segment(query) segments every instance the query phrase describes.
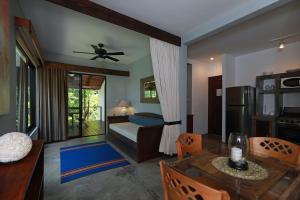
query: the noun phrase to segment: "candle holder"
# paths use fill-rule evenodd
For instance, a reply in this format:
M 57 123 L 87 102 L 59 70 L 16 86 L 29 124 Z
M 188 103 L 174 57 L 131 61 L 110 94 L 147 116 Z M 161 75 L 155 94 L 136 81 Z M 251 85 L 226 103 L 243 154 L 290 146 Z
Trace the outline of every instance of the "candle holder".
M 246 135 L 242 133 L 234 132 L 230 134 L 228 142 L 228 146 L 230 154 L 230 156 L 228 160 L 228 165 L 232 168 L 239 170 L 248 170 L 248 165 L 247 161 L 248 149 L 249 149 L 248 144 L 248 139 Z

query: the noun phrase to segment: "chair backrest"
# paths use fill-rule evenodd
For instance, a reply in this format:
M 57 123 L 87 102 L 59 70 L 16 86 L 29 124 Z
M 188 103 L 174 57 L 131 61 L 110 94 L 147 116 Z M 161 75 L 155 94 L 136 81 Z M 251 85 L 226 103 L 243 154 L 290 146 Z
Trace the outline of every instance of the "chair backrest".
M 160 161 L 161 176 L 164 192 L 164 200 L 229 200 L 230 198 L 227 192 L 222 190 L 218 190 L 214 189 L 195 180 L 189 177 L 184 175 L 176 170 L 168 166 L 164 161 Z
M 249 138 L 250 147 L 250 151 L 251 153 L 256 155 L 274 157 L 287 162 L 297 165 L 298 163 L 300 147 L 297 145 L 287 141 L 281 139 L 270 137 L 251 137 L 253 138 Z
M 189 133 L 182 133 L 178 138 L 176 142 L 176 146 L 178 157 L 179 160 L 183 159 L 186 154 L 188 154 L 193 155 L 202 151 L 202 136 L 203 135 L 194 133 L 195 134 Z

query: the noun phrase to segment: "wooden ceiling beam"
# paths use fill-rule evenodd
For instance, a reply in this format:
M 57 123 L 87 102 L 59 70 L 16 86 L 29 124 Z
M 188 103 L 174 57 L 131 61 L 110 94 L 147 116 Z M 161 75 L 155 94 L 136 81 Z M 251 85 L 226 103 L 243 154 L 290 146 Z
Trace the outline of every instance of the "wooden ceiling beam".
M 97 18 L 128 29 L 141 33 L 160 40 L 179 46 L 181 45 L 181 39 L 180 37 L 167 32 L 145 23 L 128 16 L 122 14 L 110 9 L 93 2 L 86 0 L 46 0 L 53 3 L 70 9 L 87 15 L 93 17 Z
M 46 61 L 46 66 L 49 67 L 59 68 L 64 69 L 68 71 L 76 72 L 80 72 L 94 74 L 100 74 L 109 75 L 122 76 L 129 77 L 130 74 L 129 71 L 116 70 L 104 68 L 100 68 L 84 66 L 67 64 L 63 63 L 56 62 Z
M 27 19 L 18 17 L 15 17 L 15 25 L 18 27 L 28 29 L 31 39 L 32 43 L 36 53 L 42 64 L 43 66 L 44 64 L 44 58 L 39 41 L 31 21 Z

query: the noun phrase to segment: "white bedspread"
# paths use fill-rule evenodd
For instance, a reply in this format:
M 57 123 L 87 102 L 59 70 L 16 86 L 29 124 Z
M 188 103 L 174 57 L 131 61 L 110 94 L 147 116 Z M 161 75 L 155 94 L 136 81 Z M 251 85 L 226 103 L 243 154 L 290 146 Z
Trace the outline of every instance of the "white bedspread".
M 114 123 L 109 125 L 109 128 L 123 136 L 135 142 L 137 142 L 137 134 L 139 127 L 144 127 L 142 126 L 134 123 L 128 122 L 123 122 L 121 123 Z

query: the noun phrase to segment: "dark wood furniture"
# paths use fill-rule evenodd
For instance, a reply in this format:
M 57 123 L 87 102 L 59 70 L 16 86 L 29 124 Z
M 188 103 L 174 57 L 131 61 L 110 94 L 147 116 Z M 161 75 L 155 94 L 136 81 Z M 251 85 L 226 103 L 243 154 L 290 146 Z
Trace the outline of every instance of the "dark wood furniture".
M 220 189 L 225 190 L 229 193 L 231 200 L 250 200 L 257 199 L 255 200 L 291 199 L 300 200 L 300 190 L 298 189 L 300 186 L 300 169 L 283 161 L 274 158 L 258 157 L 260 156 L 249 155 L 249 159 L 257 163 L 266 169 L 270 175 L 264 180 L 253 181 L 235 178 L 219 171 L 210 163 L 213 159 L 219 156 L 226 156 L 227 152 L 219 148 L 208 151 L 203 151 L 197 155 L 191 157 L 177 162 L 174 167 L 181 172 L 210 187 L 220 190 Z
M 300 72 L 295 72 L 291 73 L 284 73 L 268 75 L 256 76 L 256 116 L 254 116 L 252 120 L 253 128 L 253 136 L 261 136 L 278 137 L 278 127 L 277 120 L 280 114 L 281 110 L 284 105 L 284 95 L 288 93 L 300 93 L 300 88 L 281 88 L 281 78 L 291 77 L 295 77 L 300 76 Z M 271 113 L 266 108 L 272 106 L 273 106 Z M 267 106 L 264 99 L 268 99 Z
M 193 119 L 194 115 L 190 114 L 188 114 L 187 117 L 187 132 L 191 133 L 194 132 L 193 129 Z
M 0 178 L 1 182 L 0 187 L 0 199 L 7 200 L 36 200 L 43 199 L 43 192 L 44 170 L 44 157 L 43 144 L 44 144 L 42 140 L 33 140 L 33 146 L 29 154 L 23 159 L 14 163 L 0 164 Z
M 137 137 L 137 142 L 135 142 L 118 133 L 114 131 L 109 128 L 109 124 L 116 123 L 129 122 L 128 116 L 110 116 L 107 118 L 108 126 L 108 132 L 107 139 L 112 142 L 120 148 L 131 157 L 138 162 L 146 161 L 147 160 L 158 157 L 162 154 L 159 153 L 159 144 L 160 144 L 163 127 L 163 125 L 155 126 L 149 126 L 139 127 Z M 162 119 L 163 116 L 152 113 L 136 113 L 135 115 L 158 118 Z
M 162 183 L 164 190 L 164 200 L 188 200 L 186 199 L 195 200 L 202 199 L 207 200 L 211 199 L 212 200 L 229 200 L 230 198 L 227 192 L 222 190 L 217 190 L 199 182 L 179 172 L 171 167 L 167 165 L 165 161 L 160 161 L 160 167 Z
M 271 116 L 254 116 L 252 119 L 252 129 L 253 133 L 252 136 L 255 137 L 271 137 L 274 135 L 275 131 L 275 118 Z

